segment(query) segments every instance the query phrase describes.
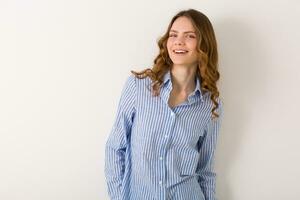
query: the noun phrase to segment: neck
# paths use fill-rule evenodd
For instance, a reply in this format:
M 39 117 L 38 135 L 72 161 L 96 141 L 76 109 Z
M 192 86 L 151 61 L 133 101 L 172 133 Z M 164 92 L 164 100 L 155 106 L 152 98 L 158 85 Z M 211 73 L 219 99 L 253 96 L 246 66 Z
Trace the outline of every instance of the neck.
M 196 78 L 196 72 L 197 68 L 195 67 L 174 67 L 174 65 L 171 69 L 171 74 L 172 86 L 175 92 L 176 91 L 177 93 L 181 93 L 188 94 L 195 90 L 196 84 L 195 80 Z

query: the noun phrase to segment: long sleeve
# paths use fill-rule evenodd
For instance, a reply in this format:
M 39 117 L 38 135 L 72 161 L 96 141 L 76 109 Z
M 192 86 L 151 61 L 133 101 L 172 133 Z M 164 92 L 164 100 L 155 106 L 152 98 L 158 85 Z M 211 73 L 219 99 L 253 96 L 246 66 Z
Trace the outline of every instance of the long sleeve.
M 117 200 L 121 199 L 121 193 L 122 181 L 124 173 L 125 167 L 125 156 L 126 148 L 128 144 L 128 139 L 130 136 L 131 129 L 135 113 L 136 86 L 135 79 L 134 75 L 131 74 L 127 79 L 123 87 L 119 101 L 116 115 L 114 123 L 110 133 L 106 142 L 105 151 L 105 175 L 108 189 L 108 193 L 111 199 L 112 200 Z
M 216 110 L 219 115 L 219 117 L 215 119 L 209 121 L 204 131 L 204 134 L 200 141 L 199 139 L 198 146 L 200 155 L 200 159 L 198 164 L 197 173 L 199 177 L 198 181 L 203 192 L 205 197 L 205 200 L 217 200 L 215 186 L 216 188 L 216 174 L 214 170 L 214 157 L 217 141 L 218 135 L 223 113 L 221 100 L 220 102 L 219 100 L 219 106 L 217 110 Z

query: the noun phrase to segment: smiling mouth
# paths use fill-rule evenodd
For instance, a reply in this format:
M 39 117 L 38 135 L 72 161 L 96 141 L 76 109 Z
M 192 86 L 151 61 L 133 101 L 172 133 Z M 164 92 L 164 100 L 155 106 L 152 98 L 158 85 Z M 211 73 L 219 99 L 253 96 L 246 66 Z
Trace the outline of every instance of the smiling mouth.
M 184 50 L 173 50 L 173 53 L 177 55 L 184 55 L 188 53 L 188 51 Z

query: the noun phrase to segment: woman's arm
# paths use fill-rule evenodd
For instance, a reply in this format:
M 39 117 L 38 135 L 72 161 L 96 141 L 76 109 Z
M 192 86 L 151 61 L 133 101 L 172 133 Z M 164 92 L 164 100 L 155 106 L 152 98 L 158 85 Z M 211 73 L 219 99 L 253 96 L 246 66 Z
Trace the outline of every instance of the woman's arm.
M 198 181 L 203 192 L 205 197 L 205 200 L 216 200 L 216 193 L 215 189 L 216 185 L 216 174 L 214 170 L 214 157 L 219 131 L 220 126 L 222 117 L 222 105 L 220 100 L 219 102 L 219 106 L 217 110 L 219 117 L 215 119 L 209 121 L 204 131 L 204 133 L 203 137 L 199 141 L 198 145 L 200 156 L 200 158 L 197 169 L 197 174 L 199 174 L 199 177 Z
M 124 173 L 125 167 L 125 156 L 126 148 L 128 144 L 128 139 L 131 129 L 135 112 L 135 104 L 136 90 L 135 79 L 134 75 L 130 75 L 127 79 L 122 91 L 120 99 L 118 105 L 117 112 L 113 126 L 109 136 L 106 143 L 105 154 L 105 174 L 108 190 L 109 195 L 112 200 L 117 200 L 121 198 L 121 191 L 122 181 Z

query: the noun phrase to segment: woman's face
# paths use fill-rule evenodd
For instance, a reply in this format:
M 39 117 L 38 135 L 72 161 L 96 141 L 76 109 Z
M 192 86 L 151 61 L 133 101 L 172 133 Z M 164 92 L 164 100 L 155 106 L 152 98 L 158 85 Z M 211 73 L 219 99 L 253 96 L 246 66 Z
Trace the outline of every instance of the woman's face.
M 198 40 L 197 39 L 195 30 L 191 22 L 188 18 L 183 16 L 176 19 L 172 25 L 167 42 L 167 48 L 169 56 L 173 63 L 173 66 L 185 66 L 187 67 L 197 65 L 198 61 L 196 49 Z

